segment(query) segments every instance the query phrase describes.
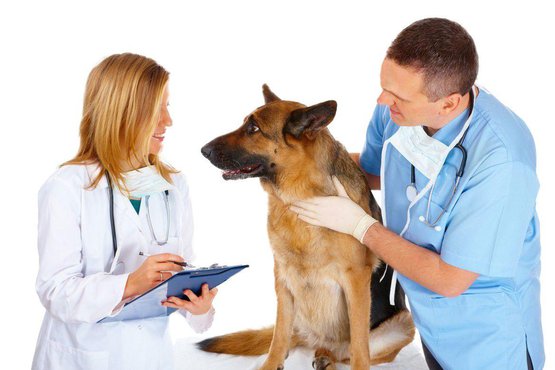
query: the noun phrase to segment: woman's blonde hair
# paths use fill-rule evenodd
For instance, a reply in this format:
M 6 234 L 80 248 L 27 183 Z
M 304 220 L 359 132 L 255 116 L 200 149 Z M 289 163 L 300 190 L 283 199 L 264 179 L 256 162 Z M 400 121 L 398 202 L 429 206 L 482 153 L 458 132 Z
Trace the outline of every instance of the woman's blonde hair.
M 119 188 L 126 191 L 123 175 L 123 163 L 135 160 L 145 165 L 154 165 L 158 171 L 167 181 L 171 182 L 170 174 L 178 172 L 170 166 L 161 162 L 157 155 L 148 154 L 150 141 L 159 120 L 159 114 L 165 88 L 170 74 L 153 60 L 140 55 L 126 53 L 109 56 L 96 66 L 89 75 L 86 86 L 80 130 L 80 145 L 77 156 L 61 165 L 98 163 L 100 170 L 88 188 L 95 188 L 106 172 Z

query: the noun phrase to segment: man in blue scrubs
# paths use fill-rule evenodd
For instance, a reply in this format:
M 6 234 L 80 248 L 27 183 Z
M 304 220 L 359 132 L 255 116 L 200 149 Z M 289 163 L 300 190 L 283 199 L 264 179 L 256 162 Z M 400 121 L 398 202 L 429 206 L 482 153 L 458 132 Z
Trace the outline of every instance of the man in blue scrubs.
M 474 86 L 478 70 L 478 57 L 472 37 L 458 24 L 445 19 L 431 18 L 415 22 L 402 31 L 388 49 L 381 71 L 382 92 L 367 131 L 365 146 L 361 154 L 353 156 L 365 173 L 372 189 L 382 189 L 383 227 L 347 197 L 341 184 L 334 179 L 339 196 L 319 197 L 297 202 L 291 207 L 304 221 L 355 236 L 398 273 L 398 278 L 409 300 L 413 317 L 421 336 L 428 365 L 433 369 L 543 369 L 544 355 L 540 307 L 540 252 L 539 225 L 535 205 L 538 188 L 534 140 L 524 122 L 486 90 Z

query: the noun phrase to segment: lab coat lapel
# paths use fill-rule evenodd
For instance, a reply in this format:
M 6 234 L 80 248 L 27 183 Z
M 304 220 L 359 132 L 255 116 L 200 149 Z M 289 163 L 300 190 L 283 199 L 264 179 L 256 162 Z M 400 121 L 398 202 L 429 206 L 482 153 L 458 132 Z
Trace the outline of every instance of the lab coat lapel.
M 131 204 L 129 199 L 117 189 L 114 189 L 114 211 L 116 220 L 125 218 L 136 226 L 139 232 L 146 238 L 146 236 L 143 230 L 139 216 L 136 212 Z M 117 227 L 117 220 L 116 222 L 116 229 Z
M 116 230 L 121 230 L 117 233 L 118 245 L 118 249 L 115 257 L 112 263 L 110 272 L 117 274 L 134 271 L 140 265 L 140 261 L 137 260 L 139 251 L 146 249 L 147 240 L 143 231 L 139 217 L 127 197 L 118 190 L 114 188 L 114 214 Z

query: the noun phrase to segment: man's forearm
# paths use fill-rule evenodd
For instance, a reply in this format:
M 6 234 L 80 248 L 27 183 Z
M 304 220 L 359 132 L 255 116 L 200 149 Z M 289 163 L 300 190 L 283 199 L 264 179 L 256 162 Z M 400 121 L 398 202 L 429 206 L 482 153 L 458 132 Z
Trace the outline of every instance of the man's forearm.
M 452 266 L 444 262 L 438 254 L 414 244 L 406 240 L 379 224 L 375 224 L 369 228 L 364 237 L 364 244 L 377 255 L 401 274 L 434 292 L 443 296 L 450 297 L 458 296 L 468 289 L 478 275 L 472 272 Z

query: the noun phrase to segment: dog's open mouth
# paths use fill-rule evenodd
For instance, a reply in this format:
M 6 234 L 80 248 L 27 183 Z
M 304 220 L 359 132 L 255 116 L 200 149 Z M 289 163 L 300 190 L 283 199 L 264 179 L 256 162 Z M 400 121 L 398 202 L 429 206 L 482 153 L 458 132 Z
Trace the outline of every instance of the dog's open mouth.
M 225 180 L 230 180 L 243 179 L 251 177 L 254 177 L 262 172 L 264 168 L 262 164 L 253 164 L 236 169 L 228 170 L 224 170 L 222 175 Z

